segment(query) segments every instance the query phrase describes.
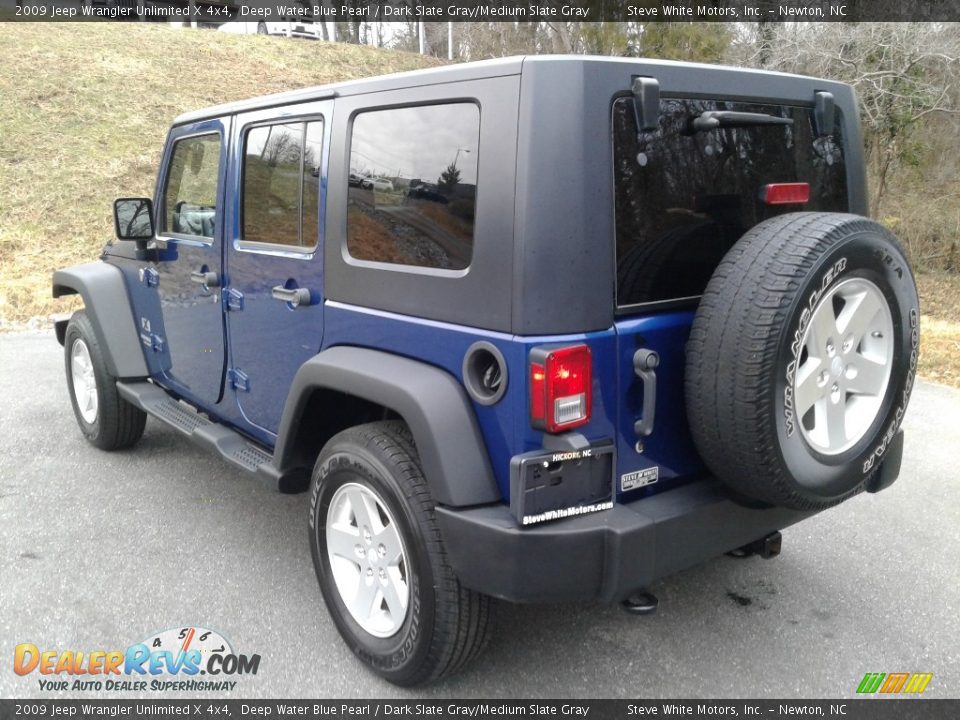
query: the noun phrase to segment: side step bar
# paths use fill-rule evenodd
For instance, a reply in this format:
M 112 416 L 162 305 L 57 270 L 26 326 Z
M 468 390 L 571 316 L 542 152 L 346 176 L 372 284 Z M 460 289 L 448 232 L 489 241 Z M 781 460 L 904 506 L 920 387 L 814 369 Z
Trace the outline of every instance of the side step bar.
M 272 455 L 249 442 L 237 432 L 200 414 L 191 407 L 172 398 L 163 389 L 149 382 L 131 382 L 117 381 L 117 387 L 120 395 L 129 402 L 182 434 L 199 445 L 217 452 L 224 460 L 241 469 L 254 474 L 269 486 L 282 492 L 295 492 L 306 488 L 306 473 L 299 473 L 294 476 L 281 474 L 274 465 Z

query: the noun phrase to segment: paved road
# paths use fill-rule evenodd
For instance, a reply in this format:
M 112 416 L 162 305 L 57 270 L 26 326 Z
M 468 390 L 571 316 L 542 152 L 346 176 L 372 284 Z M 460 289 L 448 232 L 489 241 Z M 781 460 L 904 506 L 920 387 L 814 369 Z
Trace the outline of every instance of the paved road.
M 307 546 L 305 496 L 276 496 L 151 420 L 141 444 L 133 451 L 106 455 L 85 444 L 75 426 L 64 383 L 61 351 L 51 334 L 0 335 L 0 697 L 38 696 L 37 674 L 21 679 L 10 670 L 15 644 L 28 641 L 46 648 L 84 650 L 124 648 L 157 630 L 193 623 L 221 630 L 240 652 L 261 654 L 260 674 L 239 681 L 236 697 L 475 697 L 850 696 L 865 671 L 932 671 L 928 697 L 960 697 L 960 469 L 960 391 L 919 383 L 908 416 L 904 474 L 896 485 L 881 495 L 860 497 L 784 532 L 784 553 L 775 560 L 721 558 L 656 584 L 662 609 L 652 618 L 632 618 L 616 608 L 589 604 L 554 606 L 501 606 L 499 631 L 485 655 L 462 675 L 414 694 L 397 689 L 366 673 L 342 644 L 322 605 Z

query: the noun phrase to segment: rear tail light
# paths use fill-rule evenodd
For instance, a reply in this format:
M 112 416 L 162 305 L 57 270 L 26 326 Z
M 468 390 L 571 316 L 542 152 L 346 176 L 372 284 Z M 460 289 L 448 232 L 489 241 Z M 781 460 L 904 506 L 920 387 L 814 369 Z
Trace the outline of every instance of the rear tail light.
M 530 354 L 530 404 L 531 422 L 536 427 L 550 433 L 557 433 L 589 423 L 591 413 L 592 363 L 591 354 L 588 345 L 580 344 L 561 348 L 534 348 Z
M 810 196 L 810 184 L 805 183 L 778 183 L 765 185 L 761 190 L 761 200 L 768 205 L 803 204 L 809 202 Z

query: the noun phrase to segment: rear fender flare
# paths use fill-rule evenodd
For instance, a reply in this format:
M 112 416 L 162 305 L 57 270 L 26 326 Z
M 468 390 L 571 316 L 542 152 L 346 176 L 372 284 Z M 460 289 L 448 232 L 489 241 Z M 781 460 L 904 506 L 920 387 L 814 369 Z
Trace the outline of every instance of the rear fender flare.
M 492 472 L 484 441 L 468 398 L 459 381 L 444 370 L 407 358 L 372 349 L 339 346 L 321 352 L 301 366 L 289 391 L 278 435 L 274 461 L 281 473 L 294 471 L 297 456 L 297 428 L 314 390 L 335 390 L 387 408 L 400 416 L 410 427 L 431 492 L 437 504 L 456 507 L 498 502 L 501 497 Z M 337 407 L 330 407 L 322 412 L 337 413 Z

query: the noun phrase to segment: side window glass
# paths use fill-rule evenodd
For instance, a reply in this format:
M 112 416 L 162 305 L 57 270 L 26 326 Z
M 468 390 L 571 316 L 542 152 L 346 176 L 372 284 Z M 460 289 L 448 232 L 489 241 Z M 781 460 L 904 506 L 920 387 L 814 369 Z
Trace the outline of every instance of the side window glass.
M 163 231 L 172 234 L 213 239 L 214 235 L 220 159 L 220 134 L 209 134 L 182 139 L 176 142 L 171 159 L 164 196 Z
M 313 247 L 317 244 L 319 180 L 321 168 L 323 121 L 296 122 L 257 127 L 247 132 L 244 155 L 241 236 L 245 241 L 275 244 L 297 247 Z
M 468 267 L 472 257 L 479 157 L 480 110 L 475 103 L 453 103 L 362 112 L 354 119 L 351 139 L 347 229 L 347 250 L 354 259 L 415 266 L 456 270 Z
M 306 124 L 303 168 L 302 172 L 303 182 L 302 217 L 302 245 L 312 247 L 317 244 L 319 235 L 319 205 L 320 179 L 322 171 L 322 153 L 323 125 L 322 121 L 312 122 Z

